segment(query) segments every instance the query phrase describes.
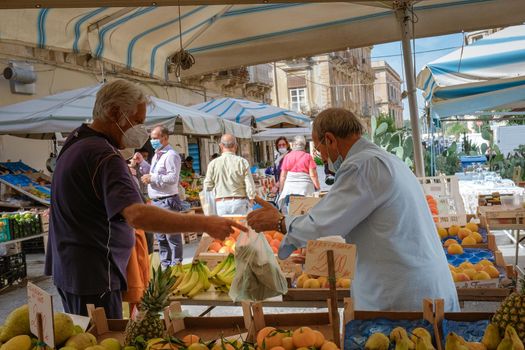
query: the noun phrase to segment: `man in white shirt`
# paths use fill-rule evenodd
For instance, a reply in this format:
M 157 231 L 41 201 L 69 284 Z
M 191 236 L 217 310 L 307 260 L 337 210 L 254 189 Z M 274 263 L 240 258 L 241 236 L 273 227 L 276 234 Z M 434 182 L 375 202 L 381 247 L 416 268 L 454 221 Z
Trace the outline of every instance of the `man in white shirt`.
M 155 151 L 150 168 L 150 173 L 142 176 L 143 183 L 148 185 L 148 195 L 155 206 L 174 211 L 181 211 L 182 207 L 178 192 L 179 177 L 181 165 L 181 160 L 179 156 L 169 143 L 169 132 L 165 127 L 157 126 L 151 131 L 151 144 Z M 183 249 L 182 234 L 169 235 L 158 233 L 155 236 L 159 243 L 160 257 L 162 266 L 171 266 L 183 260 Z
M 220 146 L 222 155 L 209 163 L 204 184 L 204 188 L 208 191 L 215 191 L 217 215 L 246 215 L 249 209 L 251 201 L 255 198 L 255 187 L 253 178 L 250 172 L 250 167 L 247 160 L 235 154 L 237 150 L 237 145 L 236 138 L 232 135 L 226 134 L 221 137 Z
M 255 200 L 264 207 L 248 214 L 248 224 L 258 232 L 276 230 L 286 233 L 279 249 L 279 258 L 287 258 L 295 249 L 305 246 L 307 241 L 326 236 L 339 235 L 357 246 L 357 260 L 352 294 L 357 310 L 421 311 L 422 298 L 444 298 L 447 311 L 459 311 L 458 296 L 447 263 L 446 257 L 423 193 L 421 186 L 411 171 L 401 160 L 362 137 L 363 128 L 358 119 L 349 110 L 332 108 L 324 111 L 317 116 L 313 124 L 312 139 L 323 160 L 327 161 L 331 171 L 335 173 L 335 181 L 329 193 L 306 215 L 285 218 L 274 207 L 258 198 Z

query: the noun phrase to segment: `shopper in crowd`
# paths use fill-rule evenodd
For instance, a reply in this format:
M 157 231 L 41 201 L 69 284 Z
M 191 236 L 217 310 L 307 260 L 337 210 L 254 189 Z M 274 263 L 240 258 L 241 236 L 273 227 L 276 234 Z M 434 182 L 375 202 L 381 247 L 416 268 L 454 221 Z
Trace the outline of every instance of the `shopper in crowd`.
M 183 171 L 189 173 L 193 175 L 195 174 L 195 170 L 193 168 L 193 164 L 194 158 L 191 156 L 187 156 L 189 157 L 186 157 L 181 167 L 181 171 Z
M 290 145 L 288 141 L 285 137 L 281 136 L 275 141 L 276 153 L 273 168 L 273 174 L 275 178 L 276 183 L 279 184 L 280 177 L 281 171 L 282 163 L 285 157 L 291 150 Z
M 143 175 L 149 174 L 150 170 L 150 165 L 144 156 L 144 153 L 139 151 L 135 153 L 130 161 L 129 165 L 131 169 L 132 173 L 138 180 L 140 190 L 143 194 L 147 195 L 148 191 L 148 186 L 141 181 Z
M 211 162 L 208 166 L 207 173 L 204 182 L 204 188 L 208 191 L 215 191 L 217 215 L 246 215 L 255 196 L 255 187 L 248 160 L 236 155 L 237 147 L 236 138 L 230 134 L 226 134 L 221 137 L 220 144 L 221 156 Z
M 148 140 L 148 134 L 144 126 L 148 97 L 135 84 L 122 80 L 116 80 L 105 85 L 98 91 L 93 112 L 93 123 L 82 125 L 69 136 L 58 157 L 52 183 L 49 236 L 45 267 L 45 273 L 52 276 L 66 312 L 87 316 L 86 304 L 104 307 L 108 318 L 122 318 L 122 302 L 121 291 L 127 290 L 126 267 L 135 243 L 133 228 L 165 233 L 176 232 L 206 232 L 219 239 L 223 239 L 233 232 L 233 226 L 246 230 L 240 225 L 224 218 L 184 215 L 144 204 L 125 161 L 118 151 L 128 148 L 139 149 Z
M 356 116 L 350 111 L 334 108 L 325 110 L 316 117 L 313 124 L 312 138 L 316 148 L 335 174 L 336 180 L 330 192 L 306 215 L 284 218 L 277 209 L 257 197 L 256 202 L 264 207 L 248 214 L 248 224 L 257 231 L 277 230 L 286 234 L 279 249 L 279 258 L 287 258 L 295 249 L 305 246 L 307 241 L 338 234 L 357 247 L 357 260 L 354 281 L 352 285 L 352 296 L 357 310 L 383 310 L 412 311 L 421 310 L 422 298 L 444 298 L 447 311 L 460 311 L 456 289 L 449 271 L 444 251 L 420 185 L 412 172 L 401 160 L 362 137 L 363 127 Z
M 148 186 L 148 195 L 154 205 L 161 208 L 173 211 L 181 211 L 182 207 L 181 200 L 179 196 L 179 179 L 181 167 L 181 159 L 179 155 L 169 143 L 169 130 L 161 126 L 157 126 L 152 131 L 150 136 L 151 140 L 150 142 L 155 152 L 151 165 L 149 174 L 142 175 L 141 181 Z M 172 266 L 182 261 L 183 257 L 183 249 L 182 234 L 172 234 L 156 233 L 155 236 L 159 244 L 159 249 L 161 264 L 163 267 Z
M 320 186 L 317 171 L 317 166 L 311 155 L 305 151 L 306 143 L 304 136 L 295 136 L 292 145 L 292 150 L 284 159 L 281 165 L 280 184 L 279 186 L 281 190 L 278 202 L 280 208 L 284 205 L 287 197 L 291 195 L 298 195 L 305 196 L 312 195 L 315 191 L 320 189 Z

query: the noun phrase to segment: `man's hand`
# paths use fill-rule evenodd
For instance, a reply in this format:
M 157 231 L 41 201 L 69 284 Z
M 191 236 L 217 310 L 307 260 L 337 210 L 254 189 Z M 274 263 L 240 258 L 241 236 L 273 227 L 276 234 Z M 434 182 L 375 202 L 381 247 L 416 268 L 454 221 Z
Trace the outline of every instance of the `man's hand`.
M 144 161 L 143 155 L 139 152 L 136 152 L 133 157 L 132 160 L 136 162 L 138 164 L 139 164 L 143 161 Z
M 219 240 L 223 240 L 231 234 L 234 233 L 234 227 L 242 231 L 247 232 L 249 229 L 233 220 L 217 216 L 207 216 L 202 218 L 206 223 L 206 233 L 207 233 L 214 238 Z
M 257 232 L 269 231 L 276 230 L 279 222 L 280 216 L 279 210 L 269 203 L 263 200 L 258 196 L 254 199 L 256 203 L 263 207 L 249 213 L 247 217 L 248 225 L 252 228 Z
M 141 181 L 145 184 L 146 184 L 146 185 L 151 183 L 151 176 L 150 174 L 146 174 L 141 177 Z

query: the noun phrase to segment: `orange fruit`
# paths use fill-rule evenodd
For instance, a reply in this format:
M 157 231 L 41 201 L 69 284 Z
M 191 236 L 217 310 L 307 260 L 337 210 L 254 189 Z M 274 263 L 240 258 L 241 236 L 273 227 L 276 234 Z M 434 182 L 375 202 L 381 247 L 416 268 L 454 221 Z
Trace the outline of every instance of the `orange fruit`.
M 216 242 L 212 242 L 214 243 L 211 243 L 208 249 L 209 251 L 212 250 L 216 252 L 217 252 L 222 248 L 222 244 Z
M 278 253 L 278 247 L 274 246 L 271 246 L 273 252 L 276 254 Z
M 338 350 L 338 348 L 336 344 L 330 341 L 327 341 L 322 345 L 321 350 Z
M 284 347 L 280 346 L 275 346 L 277 347 L 268 348 L 266 349 L 275 350 L 286 350 Z
M 472 233 L 472 231 L 466 228 L 459 228 L 457 236 L 458 234 L 459 239 L 463 240 L 465 238 L 471 235 Z
M 315 330 L 313 331 L 316 335 L 316 341 L 314 345 L 316 348 L 320 348 L 324 343 L 325 342 L 325 338 L 323 334 L 319 331 Z
M 182 340 L 186 346 L 188 346 L 192 344 L 197 343 L 200 341 L 200 337 L 196 336 L 198 335 L 189 334 L 182 338 Z
M 294 346 L 298 348 L 303 347 L 313 347 L 317 340 L 317 336 L 311 328 L 307 327 L 300 327 L 294 331 L 292 336 L 293 340 Z
M 285 236 L 281 233 L 277 231 L 276 230 L 273 236 L 273 238 L 281 241 L 284 237 Z
M 278 331 L 272 331 L 265 337 L 262 343 L 264 349 L 272 349 L 278 347 L 282 347 L 282 339 L 288 335 L 287 333 L 283 333 Z
M 448 254 L 453 255 L 457 254 L 458 255 L 463 254 L 463 250 L 462 246 L 456 243 L 457 244 L 452 244 L 447 248 L 448 252 Z
M 225 246 L 224 246 L 220 248 L 218 252 L 219 253 L 229 253 L 229 247 Z
M 282 347 L 286 350 L 294 350 L 293 339 L 291 336 L 288 335 L 282 339 Z
M 269 244 L 270 242 L 271 244 L 271 242 L 273 239 L 272 235 L 268 233 L 266 233 L 264 234 Z
M 262 348 L 262 344 L 264 339 L 272 332 L 276 330 L 276 328 L 272 327 L 263 327 L 258 333 L 256 338 L 257 344 L 260 347 L 258 348 Z
M 454 239 L 447 239 L 444 243 L 444 247 L 447 248 L 452 244 L 457 244 L 458 242 Z
M 270 243 L 271 246 L 279 247 L 281 242 L 282 241 L 280 241 L 276 239 L 272 239 L 272 241 Z

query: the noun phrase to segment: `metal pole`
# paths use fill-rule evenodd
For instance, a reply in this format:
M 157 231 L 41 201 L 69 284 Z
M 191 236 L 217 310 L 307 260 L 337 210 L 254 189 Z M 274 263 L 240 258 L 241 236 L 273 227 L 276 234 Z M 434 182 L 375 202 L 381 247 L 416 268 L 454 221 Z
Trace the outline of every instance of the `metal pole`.
M 414 157 L 414 166 L 416 176 L 421 177 L 425 176 L 424 160 L 420 133 L 416 92 L 416 86 L 412 55 L 412 49 L 410 44 L 410 40 L 413 36 L 411 25 L 411 15 L 408 9 L 409 1 L 407 1 L 402 3 L 401 8 L 396 9 L 396 16 L 399 22 L 401 28 L 403 56 L 404 60 L 405 76 L 406 84 L 407 82 L 408 101 L 410 113 L 410 119 L 413 137 Z
M 273 62 L 273 66 L 274 84 L 276 96 L 276 101 L 277 107 L 280 107 L 279 96 L 278 82 L 277 75 L 277 71 L 276 62 Z

